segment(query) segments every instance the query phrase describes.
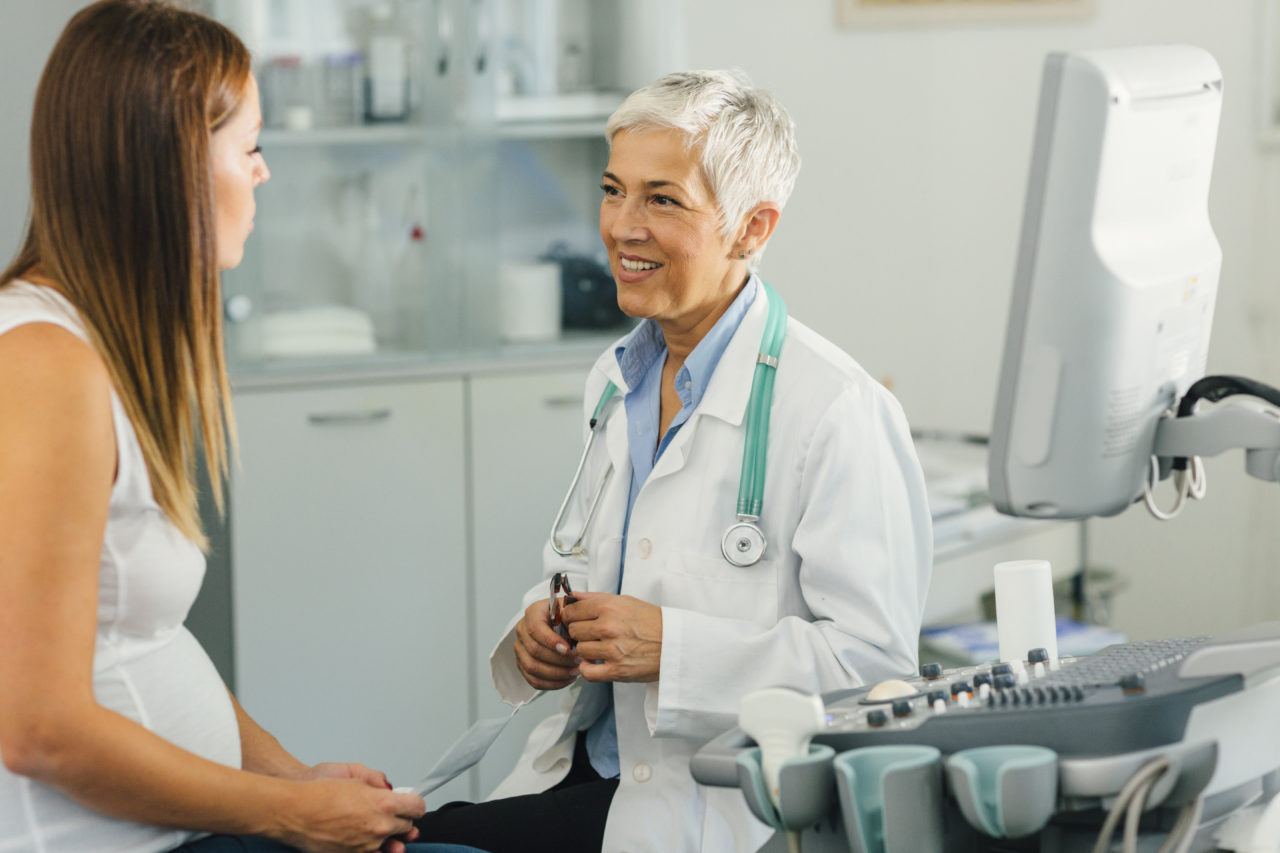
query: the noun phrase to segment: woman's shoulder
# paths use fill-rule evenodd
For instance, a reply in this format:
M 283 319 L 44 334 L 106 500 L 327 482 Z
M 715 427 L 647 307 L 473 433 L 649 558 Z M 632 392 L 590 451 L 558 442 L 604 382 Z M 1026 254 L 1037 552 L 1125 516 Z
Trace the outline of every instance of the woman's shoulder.
M 87 344 L 88 337 L 77 312 L 68 300 L 50 287 L 38 285 L 19 279 L 0 286 L 0 335 L 22 326 L 36 323 L 53 325 L 63 328 Z
M 61 399 L 61 405 L 75 405 L 77 399 L 92 406 L 105 399 L 110 386 L 109 374 L 101 357 L 89 343 L 83 327 L 68 302 L 48 288 L 17 281 L 0 288 L 0 386 L 14 393 L 32 394 L 43 400 Z

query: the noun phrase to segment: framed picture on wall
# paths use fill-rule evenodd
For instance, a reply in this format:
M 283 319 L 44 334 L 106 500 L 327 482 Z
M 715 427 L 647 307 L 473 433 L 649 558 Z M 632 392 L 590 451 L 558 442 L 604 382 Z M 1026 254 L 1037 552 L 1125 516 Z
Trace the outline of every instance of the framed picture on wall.
M 1076 19 L 1085 17 L 1092 13 L 1095 0 L 836 0 L 838 22 L 845 26 L 902 25 L 927 25 L 993 21 L 1046 20 Z

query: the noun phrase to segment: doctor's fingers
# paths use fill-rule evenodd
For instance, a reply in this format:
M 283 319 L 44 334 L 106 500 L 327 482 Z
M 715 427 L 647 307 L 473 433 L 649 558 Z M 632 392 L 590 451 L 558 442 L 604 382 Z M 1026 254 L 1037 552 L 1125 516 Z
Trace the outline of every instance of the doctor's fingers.
M 539 690 L 553 690 L 560 689 L 572 683 L 578 675 L 576 666 L 564 666 L 543 662 L 533 656 L 517 642 L 515 646 L 516 664 L 522 675 L 529 684 Z
M 554 649 L 558 646 L 566 645 L 566 641 L 556 632 L 551 623 L 547 599 L 543 599 L 530 605 L 526 610 L 524 616 L 516 627 L 518 637 L 529 640 L 548 649 Z
M 575 664 L 578 658 L 570 653 L 569 642 L 546 623 L 527 618 L 516 625 L 516 644 L 523 647 L 530 654 L 545 662 L 568 666 Z

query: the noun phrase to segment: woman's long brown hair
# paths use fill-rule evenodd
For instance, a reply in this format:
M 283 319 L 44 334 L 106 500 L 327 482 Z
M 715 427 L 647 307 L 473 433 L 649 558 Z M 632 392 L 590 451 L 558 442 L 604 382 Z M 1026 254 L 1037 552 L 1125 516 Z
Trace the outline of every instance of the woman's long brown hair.
M 26 239 L 15 260 L 0 276 L 0 287 L 32 271 L 49 278 L 77 308 L 137 434 L 155 500 L 182 533 L 203 548 L 208 546 L 199 519 L 195 481 L 196 445 L 201 442 L 218 508 L 223 508 L 222 484 L 235 438 L 222 338 L 221 302 L 209 144 L 211 134 L 232 115 L 248 85 L 251 57 L 236 36 L 217 22 L 158 0 L 105 0 L 84 8 L 72 18 L 51 53 L 36 93 L 31 133 L 32 204 Z

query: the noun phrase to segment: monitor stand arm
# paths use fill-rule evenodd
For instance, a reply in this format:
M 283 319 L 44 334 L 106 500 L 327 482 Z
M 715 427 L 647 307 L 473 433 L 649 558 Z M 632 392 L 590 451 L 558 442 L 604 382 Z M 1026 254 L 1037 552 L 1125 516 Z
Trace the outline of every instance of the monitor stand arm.
M 1245 449 L 1245 469 L 1250 475 L 1266 481 L 1280 482 L 1280 412 L 1273 409 L 1261 409 L 1231 403 L 1206 412 L 1179 418 L 1170 417 L 1162 419 L 1157 426 L 1153 451 L 1160 459 L 1162 476 L 1174 457 L 1213 456 L 1239 447 Z

